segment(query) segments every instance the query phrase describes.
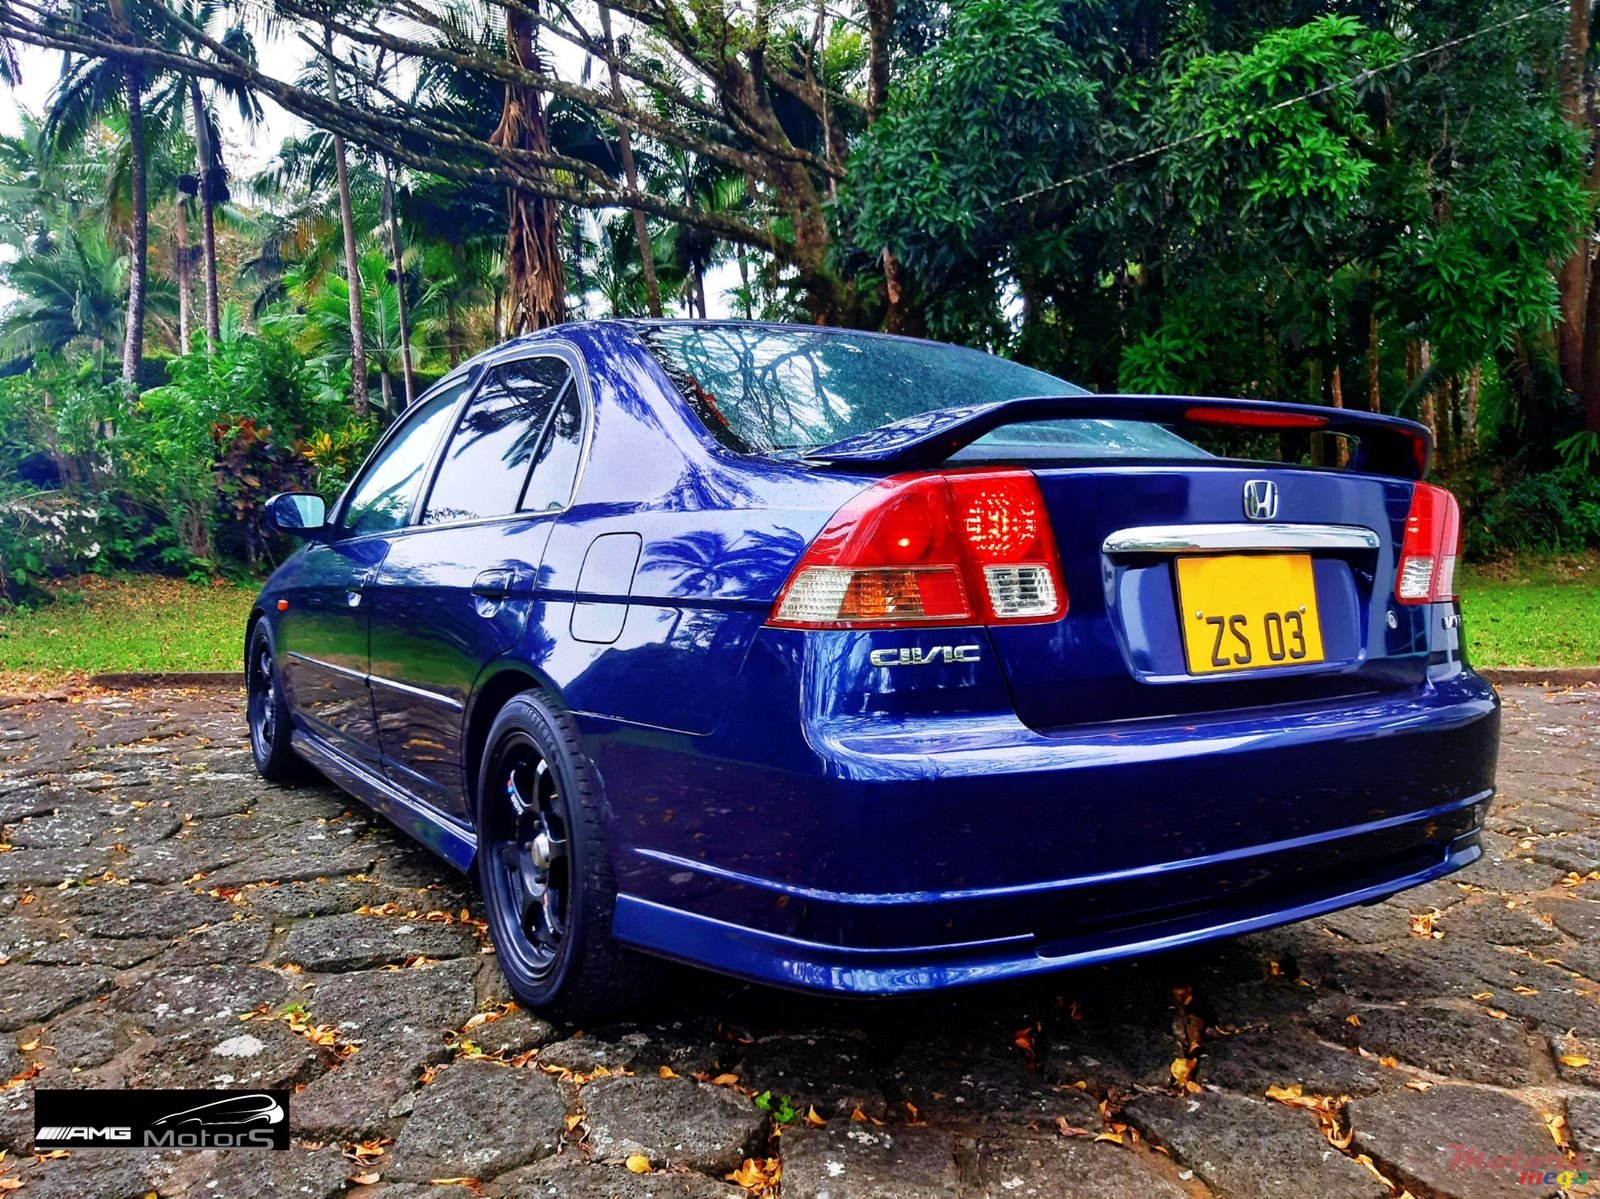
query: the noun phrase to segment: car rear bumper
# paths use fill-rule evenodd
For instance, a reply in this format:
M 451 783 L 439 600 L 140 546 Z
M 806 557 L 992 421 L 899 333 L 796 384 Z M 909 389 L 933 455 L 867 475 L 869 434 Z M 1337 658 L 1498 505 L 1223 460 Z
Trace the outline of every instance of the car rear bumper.
M 1046 736 L 1005 717 L 849 722 L 808 730 L 821 773 L 722 760 L 701 772 L 714 780 L 707 808 L 644 805 L 631 815 L 633 837 L 620 856 L 615 936 L 642 949 L 766 983 L 827 992 L 882 995 L 930 990 L 1113 960 L 1288 923 L 1383 897 L 1461 869 L 1482 855 L 1477 841 L 1492 792 L 1499 714 L 1493 690 L 1468 672 L 1417 689 L 1293 709 L 1263 709 L 1198 724 L 1148 723 L 1137 729 L 1109 725 L 1072 735 Z M 729 850 L 729 827 L 751 829 Z

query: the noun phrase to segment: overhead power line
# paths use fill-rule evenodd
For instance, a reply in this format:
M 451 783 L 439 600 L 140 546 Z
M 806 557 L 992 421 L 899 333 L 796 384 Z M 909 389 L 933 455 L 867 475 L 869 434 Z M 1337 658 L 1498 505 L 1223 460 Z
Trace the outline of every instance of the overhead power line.
M 1124 167 L 1157 157 L 1170 151 L 1224 132 L 1234 136 L 1244 125 L 1277 111 L 1314 100 L 1322 96 L 1347 87 L 1357 86 L 1394 69 L 1446 51 L 1552 11 L 1568 8 L 1568 0 L 1550 0 L 1518 14 L 1463 35 L 1401 57 L 1389 63 L 1361 71 L 1355 75 L 1279 101 L 1238 118 L 1232 130 L 1212 128 L 1199 131 L 1057 182 L 1053 182 L 992 204 L 985 211 L 994 211 L 1013 205 L 1025 203 L 1061 189 L 1085 182 Z

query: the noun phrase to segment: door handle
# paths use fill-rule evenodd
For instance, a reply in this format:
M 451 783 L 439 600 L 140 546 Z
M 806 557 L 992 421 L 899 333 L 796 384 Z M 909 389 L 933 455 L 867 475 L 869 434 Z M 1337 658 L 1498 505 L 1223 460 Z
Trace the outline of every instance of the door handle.
M 372 568 L 364 571 L 353 577 L 347 586 L 346 597 L 347 607 L 359 607 L 362 602 L 362 592 L 372 581 L 376 574 L 376 569 Z
M 486 570 L 472 581 L 472 593 L 483 599 L 506 599 L 517 592 L 517 570 Z

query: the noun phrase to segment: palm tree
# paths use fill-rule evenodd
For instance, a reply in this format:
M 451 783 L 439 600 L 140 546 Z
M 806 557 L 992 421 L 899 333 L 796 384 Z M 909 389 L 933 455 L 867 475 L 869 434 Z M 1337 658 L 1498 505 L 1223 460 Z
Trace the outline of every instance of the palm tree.
M 13 136 L 0 136 L 0 239 L 19 251 L 47 252 L 55 243 L 57 230 L 73 224 L 102 199 L 105 184 L 106 164 L 103 155 L 54 152 L 47 141 L 44 127 L 39 118 L 18 106 L 20 132 Z
M 350 188 L 348 161 L 343 137 L 335 132 L 330 139 L 336 175 L 345 255 L 349 319 L 348 330 L 352 367 L 351 387 L 353 408 L 357 415 L 365 416 L 369 410 L 367 387 L 367 364 L 362 307 L 360 301 L 362 285 Z M 338 88 L 331 25 L 324 27 L 324 46 L 328 98 L 338 102 Z
M 649 315 L 658 318 L 662 315 L 659 284 L 657 280 L 652 245 L 646 215 L 642 209 L 636 206 L 630 210 L 639 255 Z M 621 85 L 618 48 L 612 33 L 609 6 L 603 0 L 597 5 L 612 98 L 618 100 L 624 99 Z M 630 130 L 625 123 L 617 121 L 620 154 L 629 192 L 638 192 L 638 174 L 634 156 Z
M 4 268 L 5 285 L 16 295 L 0 320 L 0 362 L 18 362 L 65 349 L 70 343 L 86 341 L 98 369 L 103 369 L 107 346 L 123 337 L 129 259 L 117 254 L 97 226 L 91 223 L 78 228 L 68 227 L 53 234 L 51 247 L 25 253 Z M 171 289 L 159 283 L 153 285 L 149 301 L 157 311 L 171 311 Z
M 143 62 L 130 57 L 113 56 L 105 58 L 69 58 L 51 99 L 45 123 L 45 139 L 53 149 L 64 150 L 79 145 L 93 124 L 114 111 L 126 114 L 132 202 L 132 225 L 129 241 L 128 298 L 122 358 L 122 377 L 125 387 L 136 387 L 144 340 L 148 260 L 148 211 L 144 103 L 147 80 Z M 148 40 L 155 33 L 141 8 L 130 9 L 125 0 L 105 0 L 105 7 L 86 10 L 80 19 L 89 24 L 102 26 L 110 35 L 126 40 L 132 38 L 132 24 L 140 23 L 139 38 Z
M 265 116 L 260 102 L 250 90 L 227 82 L 214 82 L 206 95 L 197 76 L 190 75 L 184 80 L 195 131 L 198 185 L 202 217 L 202 257 L 204 273 L 207 344 L 214 347 L 218 342 L 220 322 L 215 224 L 216 206 L 231 199 L 214 108 L 217 99 L 231 99 L 244 123 L 258 125 Z M 250 34 L 242 25 L 234 24 L 222 34 L 221 43 L 229 51 L 254 62 L 256 52 Z M 188 21 L 201 29 L 211 24 L 209 5 L 188 13 Z
M 398 283 L 388 278 L 384 250 L 373 250 L 363 257 L 359 275 L 365 282 L 362 291 L 352 301 L 345 280 L 336 275 L 318 278 L 313 269 L 293 268 L 284 276 L 291 295 L 304 309 L 304 326 L 298 343 L 307 356 L 333 370 L 353 361 L 353 336 L 348 314 L 354 308 L 362 313 L 362 328 L 368 339 L 365 347 L 371 364 L 378 369 L 385 415 L 391 420 L 397 414 L 391 380 L 402 372 L 406 349 L 400 333 Z M 424 292 L 415 307 L 417 325 L 425 327 L 432 321 L 428 314 L 437 305 L 437 288 Z

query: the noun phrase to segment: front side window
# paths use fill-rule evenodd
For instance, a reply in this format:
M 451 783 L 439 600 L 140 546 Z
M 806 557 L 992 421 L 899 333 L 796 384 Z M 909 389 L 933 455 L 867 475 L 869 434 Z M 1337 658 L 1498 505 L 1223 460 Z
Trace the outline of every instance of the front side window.
M 422 484 L 426 467 L 468 382 L 464 380 L 426 397 L 404 416 L 405 425 L 379 449 L 367 465 L 351 493 L 341 517 L 341 528 L 353 535 L 387 532 L 404 526 Z
M 532 465 L 546 456 L 552 432 L 560 423 L 563 396 L 575 395 L 571 371 L 563 360 L 548 356 L 517 361 L 497 367 L 467 407 L 447 446 L 423 516 L 423 524 L 439 524 L 507 515 L 529 507 L 522 499 Z

